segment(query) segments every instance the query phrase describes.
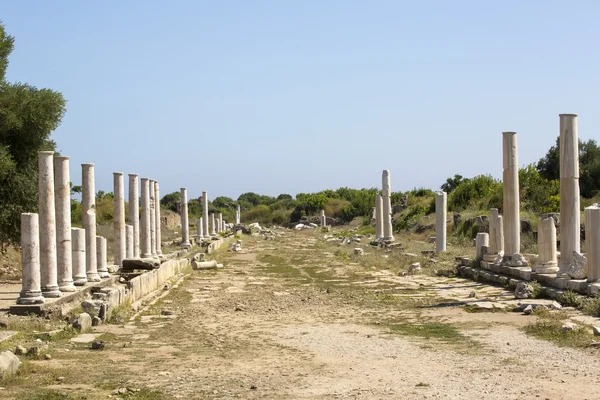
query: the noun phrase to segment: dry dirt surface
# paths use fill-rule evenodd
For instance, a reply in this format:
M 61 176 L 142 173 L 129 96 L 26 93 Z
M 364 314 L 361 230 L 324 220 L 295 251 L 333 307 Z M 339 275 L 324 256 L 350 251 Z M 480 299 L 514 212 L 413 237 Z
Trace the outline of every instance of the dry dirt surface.
M 526 335 L 521 328 L 537 317 L 507 312 L 467 312 L 462 304 L 475 291 L 478 300 L 508 297 L 504 289 L 457 278 L 425 276 L 398 276 L 398 269 L 373 268 L 338 244 L 325 242 L 321 233 L 284 231 L 274 240 L 244 236 L 241 254 L 221 249 L 215 257 L 226 266 L 220 271 L 192 271 L 176 288 L 132 322 L 105 325 L 97 329 L 107 346 L 103 351 L 90 350 L 88 345 L 59 340 L 50 344 L 51 360 L 28 360 L 20 377 L 7 382 L 0 398 L 35 399 L 128 398 L 143 399 L 574 399 L 600 399 L 600 359 L 597 350 L 562 347 Z M 366 247 L 368 254 L 382 251 Z

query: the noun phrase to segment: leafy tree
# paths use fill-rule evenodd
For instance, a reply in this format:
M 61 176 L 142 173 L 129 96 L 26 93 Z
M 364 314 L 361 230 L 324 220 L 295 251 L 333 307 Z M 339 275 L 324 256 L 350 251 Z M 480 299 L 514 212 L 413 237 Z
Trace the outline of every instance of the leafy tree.
M 177 191 L 164 195 L 160 201 L 161 206 L 174 212 L 178 212 L 180 203 L 181 201 L 181 192 Z
M 219 196 L 212 201 L 212 205 L 217 208 L 226 208 L 224 209 L 235 207 L 235 204 L 236 205 L 234 200 L 230 198 L 222 196 Z
M 291 195 L 287 194 L 281 194 L 277 197 L 277 201 L 288 200 L 293 200 L 293 197 Z
M 441 185 L 441 189 L 448 194 L 449 194 L 455 189 L 456 189 L 463 180 L 462 176 L 458 174 L 455 174 L 454 177 L 447 178 L 446 182 L 445 183 Z
M 0 244 L 18 243 L 20 236 L 20 213 L 37 211 L 38 150 L 55 150 L 55 144 L 50 138 L 50 133 L 59 126 L 65 111 L 65 101 L 62 94 L 48 89 L 40 89 L 24 83 L 11 83 L 6 81 L 5 75 L 8 64 L 8 58 L 14 47 L 14 38 L 5 32 L 4 26 L 0 22 Z

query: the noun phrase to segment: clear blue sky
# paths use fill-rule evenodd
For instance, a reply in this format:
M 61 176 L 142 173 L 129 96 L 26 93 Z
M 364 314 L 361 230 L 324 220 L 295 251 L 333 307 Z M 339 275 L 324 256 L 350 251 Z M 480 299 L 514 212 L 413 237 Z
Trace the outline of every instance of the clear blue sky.
M 0 18 L 16 41 L 7 78 L 61 91 L 69 102 L 63 124 L 52 134 L 60 152 L 71 157 L 73 183 L 81 183 L 80 163 L 96 163 L 96 188 L 112 192 L 112 172 L 136 173 L 159 180 L 163 194 L 187 187 L 192 198 L 207 190 L 211 199 L 220 194 L 235 198 L 246 191 L 268 194 L 311 192 L 328 188 L 381 186 L 381 169 L 390 168 L 393 191 L 422 187 L 438 188 L 448 176 L 502 175 L 501 131 L 518 131 L 520 165 L 537 161 L 555 141 L 558 131 L 558 113 L 578 113 L 581 139 L 596 138 L 600 130 L 600 51 L 600 2 L 594 1 L 284 1 L 46 1 L 8 0 L 0 4 Z

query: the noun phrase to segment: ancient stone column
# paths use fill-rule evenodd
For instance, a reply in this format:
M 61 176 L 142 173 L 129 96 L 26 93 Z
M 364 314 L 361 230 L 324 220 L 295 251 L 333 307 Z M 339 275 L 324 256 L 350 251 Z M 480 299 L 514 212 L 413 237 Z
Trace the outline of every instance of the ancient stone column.
M 21 243 L 22 249 L 21 253 L 22 269 L 22 289 L 16 304 L 39 304 L 44 302 L 44 298 L 41 291 L 40 253 L 39 219 L 38 214 L 30 213 L 21 213 Z
M 497 244 L 498 254 L 504 254 L 504 230 L 503 217 L 502 215 L 498 215 L 496 225 L 496 240 Z
M 210 216 L 210 235 L 212 236 L 216 235 L 215 226 L 215 218 L 214 213 L 211 213 Z
M 96 214 L 95 191 L 94 163 L 82 164 L 82 204 L 83 226 L 85 230 L 85 242 L 86 266 L 87 280 L 90 282 L 97 282 L 101 280 L 97 270 L 96 247 Z
M 101 236 L 96 236 L 96 253 L 97 267 L 99 272 L 102 270 L 106 270 L 107 275 L 111 276 L 108 274 L 107 257 L 107 239 Z M 119 263 L 115 265 L 120 265 Z
M 113 173 L 114 181 L 114 210 L 113 219 L 114 241 L 114 265 L 120 266 L 122 264 L 122 260 L 126 257 L 126 241 L 125 218 L 124 195 L 124 184 L 123 173 L 119 172 Z M 98 271 L 102 277 L 103 272 L 98 265 Z M 105 274 L 108 274 L 107 269 Z
M 140 224 L 140 234 L 141 258 L 148 258 L 152 257 L 151 247 L 150 206 L 149 178 L 141 178 L 141 200 L 142 206 Z
M 520 202 L 519 198 L 518 159 L 517 137 L 515 132 L 503 132 L 503 198 L 505 255 L 510 256 L 520 252 Z
M 133 257 L 139 257 L 140 253 L 140 239 L 139 216 L 139 204 L 138 181 L 138 174 L 129 174 L 129 191 L 128 204 L 129 212 L 128 221 L 133 227 Z
M 134 227 L 130 224 L 126 225 L 126 258 L 130 258 L 134 257 Z
M 54 160 L 55 180 L 54 184 L 55 194 L 56 220 L 56 239 L 58 276 L 57 277 L 59 290 L 62 292 L 71 292 L 76 290 L 73 281 L 72 271 L 71 226 L 71 209 L 70 186 L 69 161 L 69 157 L 61 156 L 55 156 Z
M 150 211 L 150 232 L 151 252 L 153 257 L 157 257 L 156 248 L 156 224 L 155 201 L 155 181 L 150 179 L 149 184 Z
M 224 232 L 223 221 L 222 213 L 219 213 L 218 216 L 218 232 Z
M 384 169 L 382 175 L 382 198 L 383 206 L 382 210 L 383 222 L 383 238 L 386 240 L 394 240 L 392 229 L 392 220 L 391 197 L 390 172 L 388 169 Z
M 568 277 L 568 273 L 569 267 L 574 263 L 573 252 L 580 253 L 580 202 L 578 128 L 577 118 L 577 114 L 560 114 L 560 137 L 559 141 L 560 161 L 560 251 L 561 253 L 558 276 L 563 277 Z
M 200 238 L 204 237 L 203 230 L 203 218 L 201 218 L 197 220 L 197 233 L 199 237 Z
M 181 217 L 182 235 L 182 239 L 181 246 L 191 246 L 189 239 L 189 232 L 188 213 L 188 209 L 187 188 L 181 188 Z
M 44 297 L 59 297 L 62 295 L 58 286 L 56 235 L 55 201 L 54 192 L 54 177 L 53 158 L 54 152 L 50 151 L 38 151 L 39 171 L 39 182 L 38 180 L 39 194 L 38 200 L 39 208 L 40 253 L 41 283 L 41 289 Z
M 447 228 L 446 224 L 447 216 L 447 194 L 442 191 L 436 193 L 436 252 L 446 252 L 446 236 Z
M 321 227 L 324 228 L 327 226 L 326 221 L 325 211 L 323 210 L 321 210 L 320 215 L 320 219 Z
M 71 228 L 72 256 L 72 262 L 74 285 L 77 286 L 84 286 L 87 282 L 86 259 L 86 233 L 85 229 L 79 228 Z
M 594 282 L 600 280 L 600 207 L 597 205 L 593 205 L 585 208 L 584 212 L 585 234 L 586 247 L 587 265 L 587 278 L 588 282 Z M 561 221 L 561 229 L 562 227 L 562 219 Z
M 156 252 L 159 257 L 162 257 L 161 239 L 161 224 L 160 201 L 160 195 L 159 184 L 156 180 L 154 185 L 155 191 L 155 226 L 156 234 L 155 232 L 156 240 Z
M 489 245 L 489 234 L 487 233 L 478 233 L 476 236 L 476 259 L 479 261 L 483 260 L 484 255 L 484 247 L 488 247 Z
M 208 202 L 207 192 L 203 190 L 202 194 L 202 198 L 203 228 L 204 237 L 206 238 L 210 237 L 209 226 Z
M 376 240 L 378 240 L 383 238 L 383 213 L 382 215 L 383 207 L 383 203 L 382 198 L 380 194 L 376 194 L 376 208 L 375 212 L 376 226 Z
M 235 217 L 235 223 L 236 225 L 240 224 L 241 216 L 241 210 L 240 205 L 237 205 L 237 207 Z
M 534 272 L 544 274 L 556 273 L 558 271 L 557 254 L 556 231 L 554 220 L 551 216 L 542 220 L 538 224 L 538 252 L 539 254 L 537 264 L 534 268 Z

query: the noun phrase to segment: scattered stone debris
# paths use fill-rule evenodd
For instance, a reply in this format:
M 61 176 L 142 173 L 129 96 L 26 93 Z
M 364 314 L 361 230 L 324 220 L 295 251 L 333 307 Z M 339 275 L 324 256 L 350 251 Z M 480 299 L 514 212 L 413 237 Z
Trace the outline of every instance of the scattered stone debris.
M 98 340 L 94 340 L 91 344 L 91 349 L 94 350 L 103 350 L 105 347 L 105 343 L 103 340 L 97 339 Z
M 534 293 L 534 289 L 533 288 L 529 283 L 523 282 L 518 282 L 515 289 L 515 298 L 520 299 L 525 299 L 532 298 Z
M 573 255 L 574 263 L 570 267 L 568 271 L 568 275 L 573 279 L 583 279 L 587 278 L 587 258 L 584 254 L 580 254 L 573 250 Z
M 411 275 L 413 275 L 421 273 L 422 269 L 421 266 L 422 265 L 418 262 L 411 264 L 408 270 L 408 274 Z
M 93 323 L 92 319 L 88 313 L 81 313 L 75 316 L 71 319 L 70 323 L 73 328 L 79 332 L 85 332 L 91 328 Z M 94 317 L 97 318 L 99 317 Z
M 20 361 L 18 357 L 10 351 L 5 351 L 0 354 L 0 380 L 17 373 L 20 365 Z
M 562 332 L 566 332 L 573 331 L 579 329 L 579 326 L 576 324 L 570 321 L 568 321 L 562 324 L 561 329 Z
M 477 298 L 477 293 L 474 291 L 472 291 L 470 292 L 468 297 L 471 298 Z
M 593 327 L 593 332 L 594 336 L 600 336 L 600 327 L 596 326 Z
M 364 250 L 361 248 L 354 248 L 354 254 L 357 255 L 361 256 L 364 255 Z

